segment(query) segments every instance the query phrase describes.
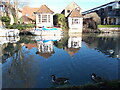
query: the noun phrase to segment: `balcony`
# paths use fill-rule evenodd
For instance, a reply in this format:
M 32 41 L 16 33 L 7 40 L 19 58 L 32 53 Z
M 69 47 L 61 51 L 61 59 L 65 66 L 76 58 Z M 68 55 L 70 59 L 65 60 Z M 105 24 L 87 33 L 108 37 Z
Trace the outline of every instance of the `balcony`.
M 109 13 L 108 11 L 108 16 L 111 17 L 120 17 L 120 11 L 110 11 Z

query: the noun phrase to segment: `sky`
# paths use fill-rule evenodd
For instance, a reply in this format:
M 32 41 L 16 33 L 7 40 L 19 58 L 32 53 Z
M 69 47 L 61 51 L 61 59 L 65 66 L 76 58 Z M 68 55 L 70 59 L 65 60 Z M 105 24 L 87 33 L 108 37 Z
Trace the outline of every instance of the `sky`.
M 45 4 L 52 10 L 56 13 L 60 13 L 64 8 L 72 2 L 74 1 L 74 2 L 82 8 L 82 11 L 85 11 L 96 7 L 107 3 L 115 0 L 26 0 L 28 1 L 30 6 L 33 7 L 38 7 L 38 8 L 43 4 Z

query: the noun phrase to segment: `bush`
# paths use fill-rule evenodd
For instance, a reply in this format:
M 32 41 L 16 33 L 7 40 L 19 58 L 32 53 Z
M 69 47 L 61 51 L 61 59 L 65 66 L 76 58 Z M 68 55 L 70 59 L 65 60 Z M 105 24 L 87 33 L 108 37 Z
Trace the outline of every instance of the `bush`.
M 54 18 L 53 21 L 54 25 L 57 26 L 62 26 L 62 29 L 68 29 L 68 28 L 65 16 L 62 14 L 56 14 L 52 17 Z
M 10 25 L 10 17 L 8 16 L 3 16 L 1 19 L 1 21 L 5 23 L 6 26 Z
M 35 24 L 15 24 L 15 23 L 12 25 L 7 26 L 7 28 L 13 29 L 24 30 L 28 28 L 34 28 L 35 26 Z

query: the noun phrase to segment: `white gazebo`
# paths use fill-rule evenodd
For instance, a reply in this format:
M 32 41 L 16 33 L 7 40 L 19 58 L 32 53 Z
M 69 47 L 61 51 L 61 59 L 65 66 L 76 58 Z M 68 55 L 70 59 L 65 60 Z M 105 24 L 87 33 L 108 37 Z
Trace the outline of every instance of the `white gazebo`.
M 49 27 L 53 27 L 53 13 L 55 13 L 46 6 L 47 5 L 43 5 L 37 10 L 39 11 L 36 11 L 35 15 L 36 13 L 36 27 L 44 27 L 42 26 Z

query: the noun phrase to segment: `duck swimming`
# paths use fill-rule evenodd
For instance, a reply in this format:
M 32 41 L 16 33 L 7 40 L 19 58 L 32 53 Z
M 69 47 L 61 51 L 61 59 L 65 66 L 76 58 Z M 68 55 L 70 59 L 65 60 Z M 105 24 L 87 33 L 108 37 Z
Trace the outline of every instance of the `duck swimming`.
M 97 83 L 102 81 L 102 78 L 98 76 L 97 77 L 95 73 L 92 73 L 91 77 L 93 81 L 95 81 Z
M 58 78 L 57 79 L 55 75 L 51 75 L 52 79 L 52 82 L 58 84 L 63 84 L 67 83 L 69 79 L 67 78 L 62 77 Z

